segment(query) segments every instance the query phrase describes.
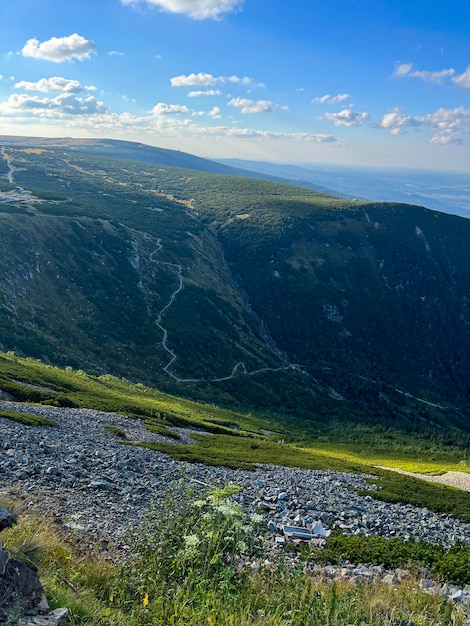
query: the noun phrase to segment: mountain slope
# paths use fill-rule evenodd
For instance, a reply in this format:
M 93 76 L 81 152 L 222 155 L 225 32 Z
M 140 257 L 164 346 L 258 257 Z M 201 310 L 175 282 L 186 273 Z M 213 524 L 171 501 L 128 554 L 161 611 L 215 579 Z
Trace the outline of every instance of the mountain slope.
M 290 176 L 278 175 L 265 171 L 261 167 L 259 171 L 251 167 L 251 161 L 246 169 L 203 158 L 184 152 L 160 148 L 140 143 L 119 140 L 103 139 L 46 138 L 35 138 L 16 136 L 0 136 L 0 144 L 19 147 L 36 147 L 50 149 L 62 148 L 84 153 L 129 159 L 145 163 L 151 163 L 165 166 L 185 168 L 199 171 L 266 180 L 288 184 L 292 184 Z M 344 197 L 351 197 L 318 184 L 310 179 L 294 183 L 312 190 Z
M 309 182 L 324 186 L 325 193 L 328 188 L 335 190 L 334 194 L 343 197 L 381 201 L 391 201 L 417 205 L 452 214 L 470 218 L 470 190 L 468 186 L 468 176 L 464 172 L 416 170 L 389 168 L 342 166 L 316 164 L 302 166 L 290 164 L 271 163 L 238 159 L 222 159 L 218 162 L 228 166 L 260 172 L 266 175 L 281 176 L 292 184 L 308 187 Z
M 339 417 L 396 421 L 410 424 L 447 422 L 468 429 L 469 393 L 469 311 L 470 269 L 466 245 L 470 232 L 470 221 L 407 205 L 354 202 L 272 182 L 199 172 L 56 149 L 5 146 L 4 153 L 15 182 L 0 184 L 5 193 L 0 198 L 0 325 L 3 347 L 62 364 L 68 363 L 100 372 L 107 371 L 206 400 L 279 410 L 320 419 Z M 29 192 L 11 192 L 16 184 Z

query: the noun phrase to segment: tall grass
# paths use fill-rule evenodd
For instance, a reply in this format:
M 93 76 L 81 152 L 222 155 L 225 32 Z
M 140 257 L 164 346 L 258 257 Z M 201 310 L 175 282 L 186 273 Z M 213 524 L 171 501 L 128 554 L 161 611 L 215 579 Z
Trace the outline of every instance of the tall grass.
M 67 606 L 70 610 L 70 625 L 75 626 L 290 626 L 365 626 L 393 626 L 403 621 L 421 626 L 462 626 L 464 617 L 463 610 L 439 596 L 427 595 L 412 578 L 393 588 L 379 582 L 355 585 L 344 580 L 328 585 L 322 578 L 311 575 L 301 565 L 291 566 L 281 558 L 273 558 L 266 554 L 266 539 L 261 518 L 246 514 L 232 498 L 238 488 L 231 486 L 211 490 L 203 497 L 177 491 L 170 493 L 162 507 L 153 507 L 141 525 L 129 539 L 129 551 L 124 560 L 109 561 L 87 549 L 71 536 L 65 537 L 56 526 L 37 517 L 24 515 L 16 527 L 1 534 L 6 548 L 19 554 L 21 546 L 32 544 L 42 549 L 34 555 L 52 607 Z

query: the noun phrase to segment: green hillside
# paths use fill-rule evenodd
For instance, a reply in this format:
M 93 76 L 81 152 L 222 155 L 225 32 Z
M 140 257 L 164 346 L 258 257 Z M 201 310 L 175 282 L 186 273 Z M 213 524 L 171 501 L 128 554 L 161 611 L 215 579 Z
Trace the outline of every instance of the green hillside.
M 5 155 L 14 169 L 12 184 L 2 179 L 0 203 L 0 327 L 3 349 L 100 374 L 111 373 L 182 395 L 239 408 L 275 411 L 324 423 L 339 420 L 397 426 L 409 430 L 446 425 L 468 430 L 469 310 L 470 267 L 466 247 L 470 223 L 464 219 L 406 205 L 350 201 L 283 184 L 87 154 L 62 148 L 5 147 Z M 27 191 L 11 193 L 16 185 Z

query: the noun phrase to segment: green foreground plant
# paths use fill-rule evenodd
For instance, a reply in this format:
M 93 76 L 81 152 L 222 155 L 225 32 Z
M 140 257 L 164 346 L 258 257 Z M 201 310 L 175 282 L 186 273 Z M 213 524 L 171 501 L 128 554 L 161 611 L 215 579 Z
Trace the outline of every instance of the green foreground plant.
M 35 516 L 22 516 L 17 526 L 1 533 L 4 546 L 19 556 L 34 557 L 52 607 L 68 606 L 71 626 L 305 626 L 343 626 L 347 624 L 375 626 L 391 626 L 403 620 L 421 626 L 462 626 L 463 610 L 440 597 L 425 594 L 412 579 L 393 588 L 381 583 L 371 583 L 355 586 L 348 582 L 328 584 L 304 570 L 302 560 L 294 568 L 280 560 L 266 560 L 264 522 L 262 516 L 246 514 L 235 500 L 239 488 L 234 485 L 209 490 L 203 497 L 176 489 L 168 494 L 164 503 L 153 507 L 139 528 L 129 540 L 130 551 L 124 562 L 114 563 L 81 548 L 82 542 L 69 536 L 67 540 L 56 527 Z M 368 555 L 372 561 L 384 556 L 384 546 L 370 542 Z M 322 555 L 338 559 L 339 541 L 335 539 Z M 33 553 L 24 546 L 34 546 Z

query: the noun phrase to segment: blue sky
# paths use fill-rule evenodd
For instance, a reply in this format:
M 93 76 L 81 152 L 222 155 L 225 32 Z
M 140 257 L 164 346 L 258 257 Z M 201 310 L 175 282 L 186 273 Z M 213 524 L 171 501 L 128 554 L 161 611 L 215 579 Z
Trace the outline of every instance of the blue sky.
M 0 5 L 0 134 L 117 138 L 185 151 L 211 158 L 241 158 L 300 163 L 328 163 L 438 169 L 469 170 L 470 164 L 470 5 L 468 0 L 327 0 L 113 0 L 13 0 Z

